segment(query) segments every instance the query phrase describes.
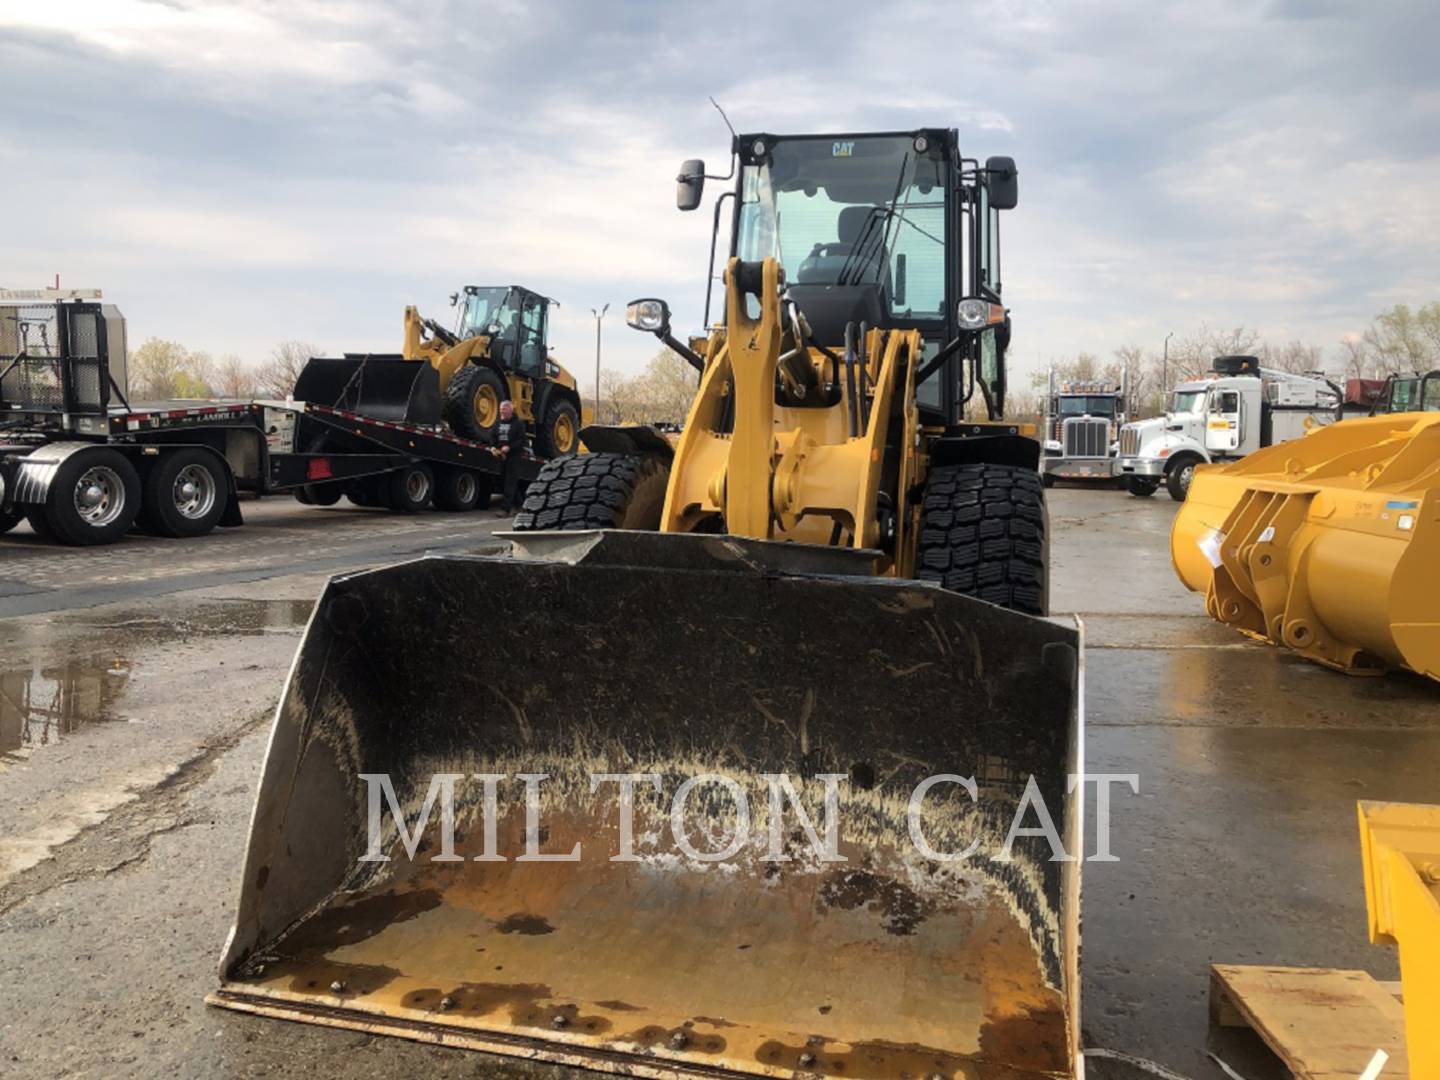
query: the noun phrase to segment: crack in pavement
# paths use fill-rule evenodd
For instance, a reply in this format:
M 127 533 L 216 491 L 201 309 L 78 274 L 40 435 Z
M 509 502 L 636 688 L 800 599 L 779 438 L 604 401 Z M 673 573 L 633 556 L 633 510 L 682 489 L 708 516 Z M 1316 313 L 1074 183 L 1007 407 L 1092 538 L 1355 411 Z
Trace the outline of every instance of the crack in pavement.
M 212 775 L 223 757 L 275 715 L 273 706 L 247 719 L 225 734 L 210 741 L 198 753 L 182 761 L 168 776 L 111 812 L 104 820 L 88 827 L 54 850 L 47 858 L 0 885 L 0 916 L 24 903 L 60 887 L 138 865 L 148 859 L 154 838 L 200 822 L 183 811 L 182 804 L 192 791 Z

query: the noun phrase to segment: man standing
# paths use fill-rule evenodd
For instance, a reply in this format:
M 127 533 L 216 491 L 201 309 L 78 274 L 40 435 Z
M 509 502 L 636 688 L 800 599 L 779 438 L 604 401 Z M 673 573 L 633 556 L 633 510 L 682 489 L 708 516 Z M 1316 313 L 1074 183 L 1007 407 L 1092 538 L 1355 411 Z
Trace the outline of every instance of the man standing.
M 514 414 L 513 403 L 508 398 L 500 403 L 496 435 L 497 443 L 495 452 L 504 461 L 502 499 L 500 509 L 502 516 L 516 512 L 520 509 L 519 486 L 520 459 L 528 447 L 528 435 L 525 421 Z

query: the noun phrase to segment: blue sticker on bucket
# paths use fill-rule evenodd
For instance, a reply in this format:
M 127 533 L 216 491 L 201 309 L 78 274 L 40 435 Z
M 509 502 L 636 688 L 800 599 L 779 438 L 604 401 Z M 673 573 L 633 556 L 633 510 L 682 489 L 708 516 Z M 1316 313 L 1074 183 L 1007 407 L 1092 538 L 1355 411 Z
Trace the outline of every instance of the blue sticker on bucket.
M 1386 509 L 1397 510 L 1416 509 L 1420 506 L 1418 501 L 1411 501 L 1393 500 L 1386 503 Z

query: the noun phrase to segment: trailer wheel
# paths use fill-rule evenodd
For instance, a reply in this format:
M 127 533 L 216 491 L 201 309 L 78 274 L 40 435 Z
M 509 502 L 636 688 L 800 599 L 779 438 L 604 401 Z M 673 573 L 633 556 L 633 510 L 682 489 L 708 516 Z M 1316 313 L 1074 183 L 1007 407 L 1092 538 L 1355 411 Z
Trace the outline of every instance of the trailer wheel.
M 575 406 L 569 401 L 556 397 L 547 405 L 542 423 L 537 426 L 537 450 L 540 456 L 549 458 L 575 453 L 579 442 L 579 416 Z
M 1130 495 L 1138 497 L 1150 497 L 1158 490 L 1160 480 L 1146 477 L 1132 476 L 1125 478 L 1124 484 Z
M 18 506 L 9 511 L 0 510 L 0 536 L 9 531 L 25 518 L 25 511 Z
M 185 448 L 173 451 L 159 458 L 148 471 L 141 496 L 141 521 L 146 530 L 158 535 L 181 538 L 205 535 L 214 529 L 225 511 L 229 496 L 227 477 L 217 458 L 205 450 Z
M 462 368 L 453 375 L 445 393 L 442 411 L 443 418 L 455 433 L 464 438 L 490 443 L 494 441 L 495 429 L 499 419 L 499 404 L 510 395 L 504 380 L 490 368 L 472 364 Z
M 344 493 L 338 481 L 325 483 L 307 484 L 297 491 L 297 499 L 301 490 L 305 496 L 301 501 L 308 505 L 326 507 L 336 505 Z
M 1173 500 L 1183 502 L 1186 498 L 1193 478 L 1195 467 L 1201 463 L 1199 458 L 1192 454 L 1187 454 L 1172 462 L 1165 473 L 1165 481 L 1168 492 Z
M 653 531 L 659 528 L 669 474 L 668 464 L 652 456 L 605 453 L 593 453 L 555 459 L 546 463 L 529 486 L 522 509 L 512 525 L 516 531 L 600 529 L 607 528 Z
M 480 475 L 471 470 L 460 468 L 445 468 L 440 470 L 436 478 L 434 502 L 438 509 L 453 512 L 469 512 L 489 503 L 489 478 Z
M 120 538 L 135 523 L 141 508 L 141 483 L 136 469 L 123 454 L 109 448 L 95 448 L 73 454 L 60 464 L 51 483 L 41 517 L 49 534 L 59 542 L 77 547 L 112 543 Z
M 434 477 L 430 467 L 422 462 L 417 462 L 396 470 L 386 478 L 388 483 L 384 489 L 388 507 L 396 512 L 411 514 L 422 512 L 431 503 L 435 488 Z
M 932 468 L 925 488 L 916 561 L 916 577 L 939 583 L 948 590 L 1033 615 L 1048 614 L 1048 560 L 1047 521 L 1041 477 L 1031 469 L 992 464 L 969 464 Z

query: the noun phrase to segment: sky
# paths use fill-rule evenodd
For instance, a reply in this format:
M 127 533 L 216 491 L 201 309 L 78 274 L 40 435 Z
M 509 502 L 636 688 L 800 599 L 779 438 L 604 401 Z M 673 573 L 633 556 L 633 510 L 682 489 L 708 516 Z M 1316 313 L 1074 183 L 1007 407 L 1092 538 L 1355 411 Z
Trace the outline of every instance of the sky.
M 152 335 L 259 363 L 280 339 L 311 341 L 326 352 L 398 350 L 405 304 L 449 322 L 448 296 L 458 285 L 523 283 L 561 301 L 551 328 L 556 358 L 592 381 L 596 308 L 606 303 L 604 364 L 636 373 L 657 343 L 623 325 L 623 304 L 639 295 L 668 298 L 683 333 L 700 327 L 715 183 L 698 213 L 676 211 L 673 181 L 683 158 L 703 157 L 717 174 L 728 169 L 729 134 L 707 98 L 715 96 L 740 131 L 815 132 L 957 127 L 967 156 L 1012 155 L 1020 170 L 1020 203 L 1003 224 L 1005 292 L 1015 328 L 1010 358 L 1022 373 L 1084 350 L 1102 355 L 1130 343 L 1158 350 L 1166 333 L 1249 325 L 1276 342 L 1299 339 L 1329 348 L 1392 304 L 1440 300 L 1440 64 L 1440 6 L 1429 0 L 1359 3 L 948 2 L 729 4 L 377 0 L 0 0 L 0 287 L 97 286 L 126 313 L 132 347 Z

